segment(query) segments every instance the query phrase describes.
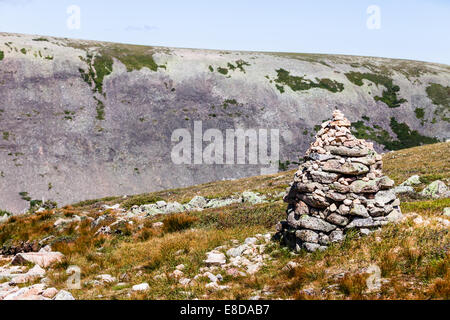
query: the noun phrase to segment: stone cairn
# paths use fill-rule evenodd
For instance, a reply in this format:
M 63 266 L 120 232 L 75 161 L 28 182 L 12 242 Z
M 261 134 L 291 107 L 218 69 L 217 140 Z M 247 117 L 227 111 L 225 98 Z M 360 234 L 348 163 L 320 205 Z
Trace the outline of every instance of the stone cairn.
M 340 111 L 336 110 L 333 114 L 333 119 L 323 123 L 315 141 L 307 152 L 305 158 L 306 162 L 301 165 L 284 199 L 288 203 L 287 220 L 278 223 L 276 238 L 292 249 L 297 251 L 305 249 L 311 252 L 326 249 L 330 243 L 342 241 L 349 230 L 357 230 L 363 235 L 367 235 L 373 230 L 393 221 L 398 221 L 403 217 L 399 206 L 400 202 L 393 189 L 394 181 L 382 174 L 382 156 L 374 151 L 373 144 L 356 138 L 352 135 L 350 130 L 351 124 Z

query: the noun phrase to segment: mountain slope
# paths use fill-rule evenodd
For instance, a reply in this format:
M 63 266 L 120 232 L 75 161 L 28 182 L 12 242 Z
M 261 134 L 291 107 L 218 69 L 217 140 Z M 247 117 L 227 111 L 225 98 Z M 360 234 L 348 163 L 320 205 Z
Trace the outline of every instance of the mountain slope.
M 336 108 L 341 109 L 354 124 L 355 135 L 376 141 L 377 149 L 397 149 L 430 143 L 449 138 L 449 104 L 450 68 L 445 65 L 404 60 L 332 55 L 214 51 L 149 47 L 25 35 L 0 33 L 0 203 L 0 208 L 20 212 L 28 207 L 30 199 L 54 199 L 60 204 L 113 195 L 133 194 L 197 184 L 209 181 L 240 178 L 259 174 L 267 165 L 260 161 L 256 164 L 223 165 L 219 164 L 175 164 L 170 157 L 175 143 L 171 139 L 175 129 L 187 129 L 194 138 L 194 121 L 202 121 L 203 131 L 216 128 L 225 135 L 226 129 L 278 129 L 280 134 L 280 159 L 282 166 L 299 158 L 310 143 L 317 127 Z

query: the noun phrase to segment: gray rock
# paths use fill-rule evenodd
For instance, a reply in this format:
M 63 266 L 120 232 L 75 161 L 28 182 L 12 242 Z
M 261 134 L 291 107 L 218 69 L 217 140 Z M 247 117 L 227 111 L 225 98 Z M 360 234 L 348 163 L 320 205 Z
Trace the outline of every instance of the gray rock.
M 340 242 L 344 240 L 345 237 L 343 231 L 341 230 L 336 230 L 332 232 L 331 231 L 329 238 L 332 243 L 336 242 Z
M 308 156 L 309 159 L 322 162 L 323 161 L 324 161 L 335 158 L 335 156 L 326 154 L 310 153 Z
M 352 163 L 346 162 L 342 164 L 337 160 L 329 160 L 323 164 L 322 169 L 327 172 L 331 172 L 336 173 L 348 175 L 359 175 L 364 174 L 369 172 L 369 168 L 366 166 L 360 163 Z
M 346 215 L 350 213 L 350 207 L 346 205 L 342 204 L 343 205 L 340 205 L 338 210 L 341 215 Z
M 207 200 L 207 199 L 201 196 L 195 196 L 188 204 L 191 208 L 195 208 L 202 209 L 206 207 L 208 201 Z
M 226 256 L 222 253 L 218 251 L 213 251 L 206 253 L 208 259 L 204 260 L 204 263 L 210 266 L 218 266 L 222 265 L 226 263 Z
M 351 210 L 350 211 L 350 215 L 358 216 L 361 217 L 366 218 L 370 216 L 365 206 L 364 206 L 360 204 L 355 204 Z
M 370 229 L 369 229 L 364 228 L 360 229 L 360 234 L 364 236 L 366 236 L 370 235 L 371 232 Z
M 242 193 L 242 196 L 243 202 L 247 202 L 251 204 L 257 204 L 267 202 L 265 199 L 265 196 L 261 196 L 258 194 L 251 192 L 247 192 L 249 191 Z
M 390 214 L 386 216 L 387 220 L 390 222 L 394 222 L 394 223 L 402 221 L 404 217 L 400 210 L 398 209 L 394 209 Z
M 449 195 L 448 189 L 445 183 L 439 180 L 433 182 L 424 189 L 421 193 L 423 196 L 430 197 L 435 199 L 439 198 L 448 197 Z
M 297 227 L 299 227 L 312 230 L 325 232 L 327 233 L 331 231 L 336 229 L 337 227 L 329 223 L 318 218 L 305 215 L 300 217 L 297 221 Z
M 328 235 L 324 234 L 320 234 L 319 238 L 319 242 L 320 244 L 325 246 L 329 244 L 330 244 L 330 239 Z
M 327 217 L 327 221 L 339 226 L 343 226 L 341 227 L 348 225 L 349 221 L 347 218 L 336 213 L 333 213 Z
M 309 252 L 314 252 L 318 250 L 320 250 L 321 246 L 319 244 L 313 243 L 303 243 L 303 247 Z
M 383 207 L 389 203 L 393 202 L 396 198 L 396 195 L 394 191 L 392 190 L 388 190 L 386 191 L 381 191 L 376 194 L 375 198 L 375 202 L 377 206 Z
M 320 184 L 315 182 L 311 183 L 304 184 L 299 182 L 298 184 L 297 182 L 297 190 L 300 192 L 306 192 L 311 193 L 315 191 L 317 189 L 322 187 Z
M 368 228 L 377 227 L 381 225 L 382 224 L 378 221 L 376 221 L 372 218 L 370 217 L 368 218 L 355 218 L 350 224 L 346 226 L 346 229 L 355 228 Z
M 401 184 L 401 186 L 412 186 L 421 184 L 420 176 L 418 175 L 413 175 Z
M 326 199 L 324 196 L 320 196 L 317 192 L 310 194 L 301 194 L 300 197 L 301 200 L 310 206 L 316 208 L 326 208 L 331 205 L 330 204 Z
M 377 182 L 376 180 L 362 181 L 364 180 L 355 180 L 350 186 L 350 191 L 354 193 L 374 193 L 380 190 Z
M 343 146 L 328 146 L 324 148 L 332 154 L 337 155 L 351 157 L 363 157 L 368 155 L 370 150 L 366 149 L 350 148 Z
M 445 209 L 444 207 L 443 215 L 447 217 L 450 217 L 450 207 L 446 207 Z
M 226 254 L 230 257 L 236 257 L 241 256 L 243 252 L 247 249 L 248 249 L 248 246 L 244 245 L 241 245 L 241 246 L 227 250 Z
M 342 184 L 338 182 L 334 182 L 331 186 L 331 189 L 335 191 L 341 193 L 345 193 L 343 194 L 350 192 L 350 187 Z
M 326 193 L 326 197 L 332 200 L 337 202 L 341 202 L 345 200 L 346 199 L 346 195 L 336 192 L 330 191 Z
M 375 217 L 379 217 L 384 215 L 385 214 L 385 210 L 382 208 L 374 206 L 375 207 L 370 208 L 369 211 L 370 216 Z
M 319 241 L 319 236 L 316 232 L 309 230 L 297 230 L 296 233 L 295 232 L 297 238 L 304 242 L 314 243 L 318 243 Z
M 170 202 L 172 203 L 168 203 L 164 210 L 163 211 L 163 212 L 168 213 L 180 213 L 186 210 L 185 209 L 180 203 L 176 202 Z
M 370 166 L 375 164 L 376 162 L 375 158 L 372 156 L 368 156 L 366 157 L 352 158 L 351 161 L 354 162 L 360 163 L 365 165 L 366 166 Z
M 393 180 L 386 176 L 384 176 L 376 180 L 377 182 L 377 184 L 380 190 L 386 190 L 391 188 L 394 187 L 395 183 Z
M 75 300 L 75 299 L 70 292 L 64 290 L 60 290 L 57 295 L 52 299 L 55 300 L 67 300 L 65 301 L 71 300 Z
M 338 180 L 338 175 L 334 173 L 319 171 L 313 171 L 311 172 L 310 172 L 312 179 L 316 182 L 324 184 L 330 184 Z
M 396 194 L 410 194 L 415 193 L 415 191 L 413 187 L 409 186 L 400 186 L 402 185 L 398 186 L 393 189 Z

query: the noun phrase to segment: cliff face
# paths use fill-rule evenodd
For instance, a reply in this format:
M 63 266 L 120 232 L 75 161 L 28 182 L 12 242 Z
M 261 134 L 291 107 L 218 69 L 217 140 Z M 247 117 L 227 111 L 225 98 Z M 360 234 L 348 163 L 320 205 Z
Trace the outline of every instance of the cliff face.
M 171 155 L 177 143 L 171 140 L 176 129 L 187 129 L 191 136 L 189 148 L 193 150 L 198 137 L 194 132 L 194 122 L 202 125 L 202 131 L 217 128 L 224 138 L 228 129 L 279 129 L 280 162 L 296 161 L 308 148 L 317 128 L 335 108 L 342 110 L 353 123 L 355 136 L 374 141 L 377 151 L 403 148 L 449 138 L 450 66 L 403 60 L 329 55 L 240 52 L 160 48 L 0 33 L 0 208 L 18 213 L 28 207 L 28 201 L 34 199 L 52 199 L 61 204 L 114 195 L 132 194 L 260 174 L 262 169 L 269 167 L 258 158 L 255 164 L 239 164 L 238 158 L 226 164 L 207 164 L 206 158 L 197 165 L 193 155 L 190 164 L 177 164 Z M 265 138 L 259 134 L 260 143 Z

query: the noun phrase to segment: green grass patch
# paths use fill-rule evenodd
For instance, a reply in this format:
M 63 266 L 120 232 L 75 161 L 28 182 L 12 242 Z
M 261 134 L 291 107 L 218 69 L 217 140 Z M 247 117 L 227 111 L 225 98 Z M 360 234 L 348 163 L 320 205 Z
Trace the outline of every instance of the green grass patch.
M 2 51 L 0 51 L 0 61 L 4 59 L 4 52 Z
M 409 148 L 426 144 L 431 144 L 439 142 L 439 139 L 424 136 L 414 130 L 411 130 L 406 123 L 399 123 L 396 119 L 392 117 L 390 123 L 391 130 L 397 135 L 397 140 L 394 140 L 387 131 L 376 125 L 372 127 L 365 124 L 364 121 L 360 121 L 352 123 L 352 132 L 357 138 L 374 141 L 384 146 L 390 150 L 396 150 Z

